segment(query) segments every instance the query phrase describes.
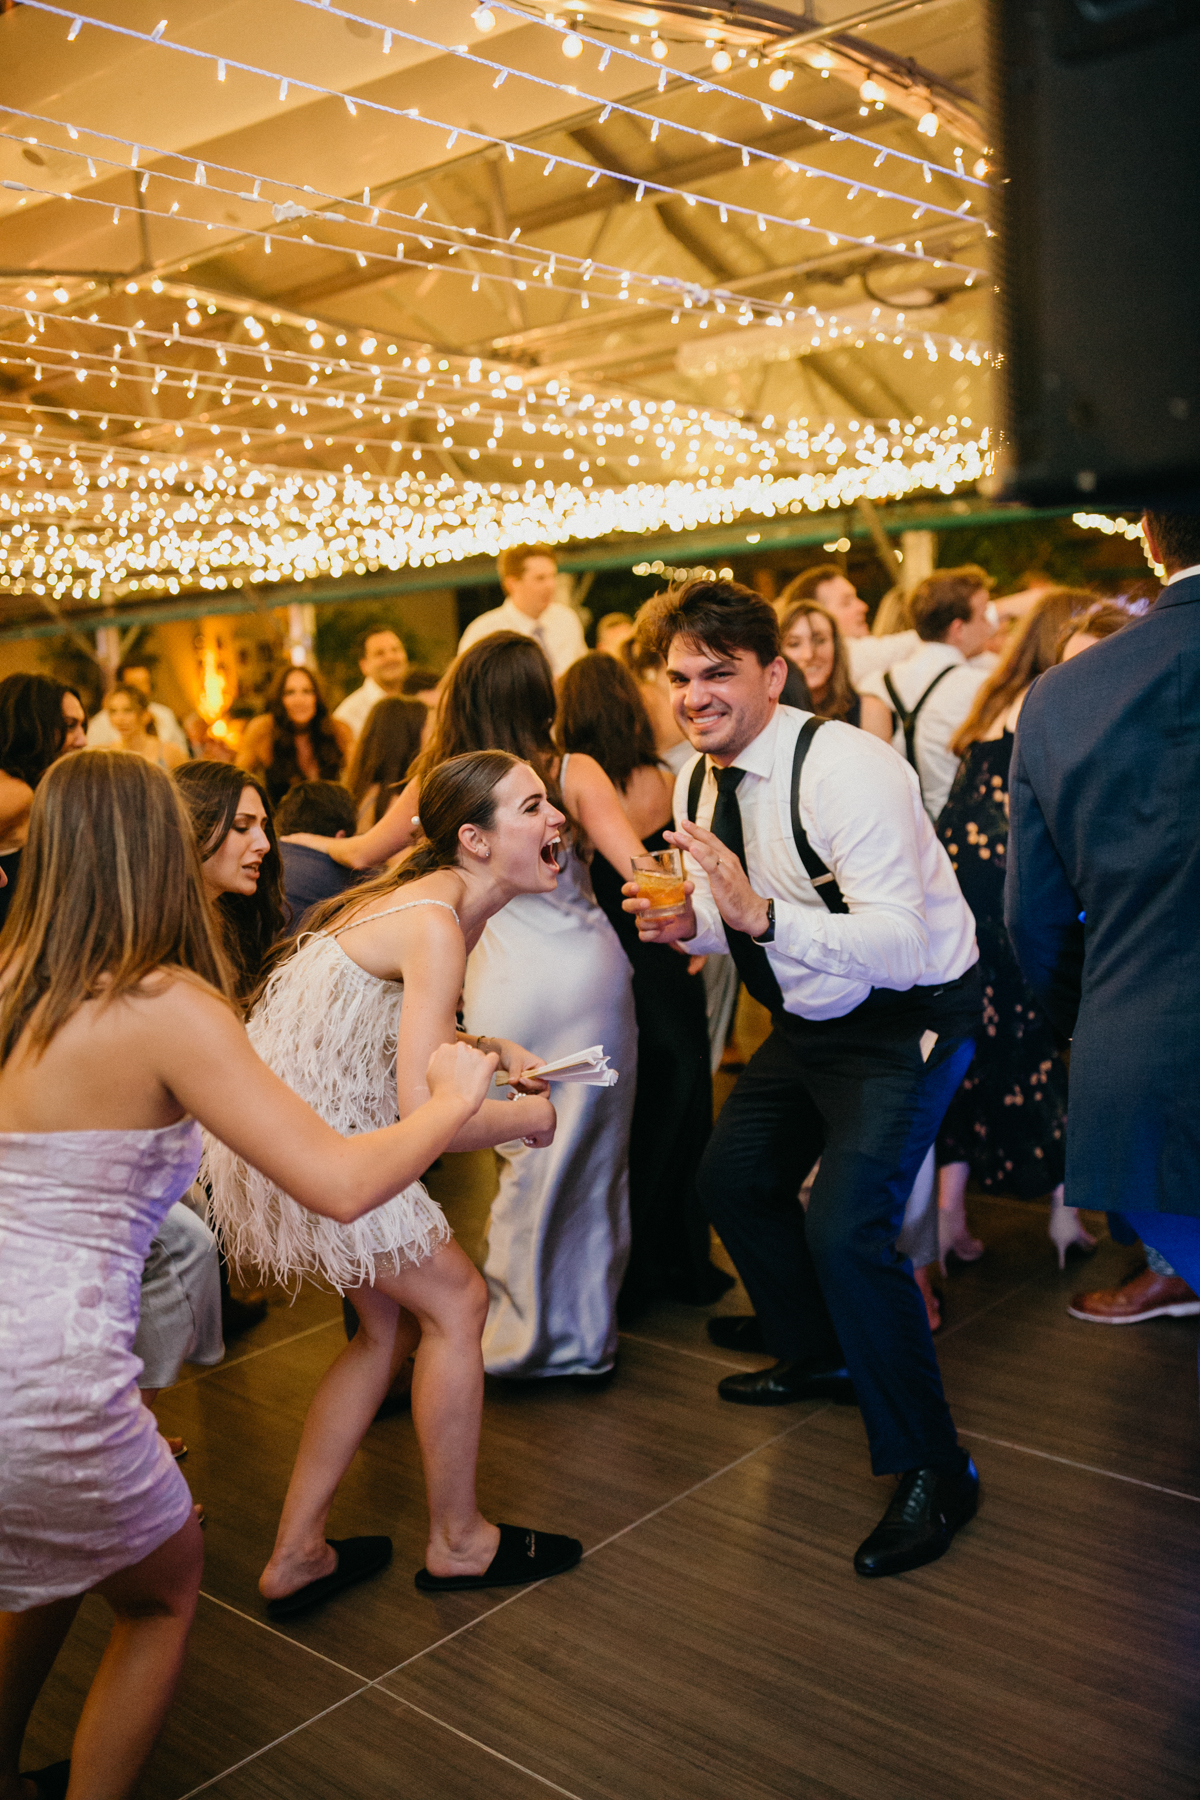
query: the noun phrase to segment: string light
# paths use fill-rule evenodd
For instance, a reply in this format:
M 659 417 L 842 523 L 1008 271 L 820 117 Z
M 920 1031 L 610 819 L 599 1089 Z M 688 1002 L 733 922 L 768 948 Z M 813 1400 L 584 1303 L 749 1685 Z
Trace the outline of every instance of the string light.
M 442 130 L 453 129 L 446 120 L 422 119 L 419 108 L 397 109 L 378 101 L 360 99 L 358 103 L 390 117 L 419 119 L 434 128 Z M 781 116 L 829 134 L 833 142 L 852 141 L 861 143 L 874 150 L 878 147 L 873 142 L 836 129 L 821 122 L 795 114 L 785 113 Z M 325 5 L 323 0 L 297 0 L 298 4 L 316 7 L 335 16 L 382 30 L 380 22 Z M 346 95 L 314 83 L 293 81 L 292 85 L 302 87 L 307 91 L 335 98 L 340 96 L 352 116 L 357 116 L 356 104 Z M 107 20 L 89 18 L 86 22 L 117 34 L 146 41 L 146 34 Z M 281 99 L 286 97 L 288 81 L 273 72 L 248 63 L 234 62 L 234 66 L 245 72 L 281 82 Z M 163 46 L 179 53 L 211 61 L 217 60 L 216 54 L 171 40 Z M 495 146 L 504 145 L 511 158 L 512 148 L 508 141 L 477 130 L 463 127 L 463 133 L 478 141 Z M 690 135 L 730 144 L 737 148 L 745 148 L 730 140 L 718 139 L 696 127 L 672 121 L 673 128 Z M 408 41 L 443 52 L 447 47 L 438 40 L 424 38 L 414 33 L 396 32 Z M 45 0 L 26 0 L 31 7 L 58 16 L 70 16 L 64 9 Z M 800 166 L 793 159 L 756 151 L 764 160 L 784 164 L 798 171 Z M 884 153 L 903 163 L 921 165 L 920 160 L 905 153 L 888 149 Z M 485 67 L 497 69 L 501 66 L 476 57 L 463 47 L 457 47 L 467 60 L 476 62 Z M 652 116 L 616 102 L 609 102 L 608 109 L 617 104 L 622 112 L 648 120 Z M 555 87 L 554 82 L 522 72 L 515 72 L 536 85 Z M 571 38 L 578 40 L 581 50 L 585 42 L 593 43 L 597 40 L 586 39 L 577 31 L 564 37 L 564 47 Z M 877 197 L 903 200 L 905 196 L 883 189 L 876 189 Z M 840 179 L 827 170 L 805 166 L 808 172 L 831 179 Z M 634 178 L 621 171 L 605 171 L 615 179 L 629 182 Z M 682 191 L 660 184 L 652 184 L 656 191 L 678 195 Z M 531 146 L 516 145 L 522 153 L 537 155 L 538 151 Z M 561 158 L 573 167 L 588 170 L 590 165 Z M 654 62 L 644 58 L 635 57 L 643 66 L 654 68 Z M 659 70 L 659 90 L 664 86 L 667 71 Z M 714 204 L 705 196 L 697 196 L 703 204 Z M 764 107 L 763 111 L 768 120 L 773 117 L 771 110 Z M 955 179 L 968 179 L 955 170 Z M 789 220 L 780 217 L 777 222 L 785 225 Z M 594 96 L 583 96 L 598 104 Z M 730 97 L 739 99 L 744 97 L 731 93 Z M 506 11 L 512 11 L 512 7 L 502 7 Z M 607 110 L 599 122 L 603 123 Z
M 230 461 L 189 465 L 188 460 L 110 464 L 93 477 L 74 463 L 70 495 L 34 485 L 0 493 L 0 590 L 64 600 L 256 586 L 456 563 L 521 542 L 588 541 L 618 533 L 686 532 L 706 527 L 849 507 L 862 497 L 885 503 L 925 489 L 949 493 L 964 482 L 979 480 L 989 463 L 985 441 L 947 444 L 929 438 L 909 464 L 891 460 L 790 477 L 749 475 L 710 485 L 705 478 L 598 489 L 527 479 L 523 486 L 402 477 L 372 482 L 352 474 L 251 470 Z M 19 458 L 30 477 L 42 474 L 49 449 L 23 445 Z M 11 447 L 0 441 L 0 466 Z
M 734 297 L 725 289 L 707 290 L 676 277 L 642 277 L 613 265 L 593 264 L 590 258 L 581 266 L 576 258 L 563 257 L 564 268 L 574 268 L 587 280 L 593 267 L 623 288 L 633 279 L 649 284 L 650 291 L 639 298 L 661 303 L 661 296 L 652 290 L 667 289 L 686 293 L 685 305 L 701 306 L 715 301 L 719 311 L 721 300 Z M 422 239 L 427 247 L 450 251 L 456 246 L 462 247 L 464 237 L 473 249 L 509 264 L 514 260 L 508 248 L 519 234 L 519 229 L 506 240 L 498 240 L 473 229 L 449 227 L 443 229 L 459 233 L 453 238 L 445 237 L 438 240 Z M 451 272 L 451 265 L 422 261 L 418 258 L 406 258 L 403 245 L 398 243 L 394 253 L 377 248 L 373 249 L 372 256 L 392 264 L 406 259 L 413 267 L 421 267 L 441 273 Z M 213 164 L 211 168 L 242 182 L 254 181 L 255 193 L 238 192 L 237 198 L 255 199 L 262 179 L 244 170 Z M 311 215 L 309 207 L 288 202 L 272 208 L 276 222 L 297 220 Z M 384 209 L 373 209 L 373 214 L 383 211 L 388 221 L 399 220 L 411 224 L 424 213 L 427 204 L 422 204 L 415 215 L 389 212 Z M 488 272 L 487 279 L 520 288 L 520 280 L 498 268 Z M 778 304 L 768 301 L 754 301 L 753 306 L 765 316 L 778 318 L 783 310 Z M 533 246 L 524 246 L 522 254 L 527 265 L 538 259 L 545 259 L 548 253 Z M 311 214 L 316 219 L 348 221 L 343 213 L 324 209 Z M 62 122 L 35 114 L 17 112 L 16 116 L 24 117 L 42 124 L 58 125 Z M 948 261 L 943 265 L 967 271 L 968 281 L 983 273 L 967 265 Z M 904 242 L 879 240 L 879 247 L 899 251 L 907 251 Z M 182 177 L 172 176 L 168 171 L 158 171 L 155 178 L 167 182 L 182 182 Z M 85 205 L 108 204 L 85 195 L 76 195 L 76 202 Z M 93 136 L 118 144 L 126 142 L 107 133 L 93 132 Z M 748 216 L 755 216 L 760 229 L 765 229 L 765 217 L 760 214 L 752 214 L 749 208 L 740 209 Z M 305 241 L 317 247 L 324 247 L 337 254 L 342 253 L 343 247 L 336 245 L 318 246 L 310 236 Z M 263 232 L 246 226 L 242 231 L 247 238 L 263 237 Z M 181 221 L 197 224 L 208 224 L 205 220 L 180 214 Z M 80 158 L 85 154 L 81 151 L 62 149 L 60 154 Z M 42 193 L 50 198 L 55 190 L 31 188 L 27 191 Z M 560 285 L 559 291 L 581 295 L 580 288 L 568 289 Z M 817 231 L 808 218 L 799 221 L 801 226 Z M 152 149 L 150 154 L 171 157 L 174 153 Z M 316 194 L 316 198 L 338 201 L 338 196 Z M 727 216 L 727 206 L 723 202 L 719 208 L 723 217 Z M 13 138 L 15 134 L 0 132 L 0 140 L 6 137 Z M 549 161 L 546 172 L 560 159 L 554 158 Z M 637 184 L 644 194 L 647 183 L 643 181 Z M 161 217 L 165 215 L 151 211 L 149 217 Z M 212 189 L 214 195 L 231 190 Z M 873 235 L 867 242 L 874 246 L 877 241 Z M 956 224 L 963 223 L 958 215 L 953 215 Z M 121 164 L 110 161 L 108 166 L 116 168 Z M 503 254 L 498 246 L 502 242 L 506 245 Z M 197 176 L 204 174 L 197 164 Z M 314 190 L 307 188 L 303 192 L 313 194 Z M 178 202 L 170 211 L 176 214 Z M 600 172 L 594 171 L 593 180 Z M 138 153 L 136 145 L 132 154 Z M 774 215 L 765 215 L 773 220 Z
M 146 360 L 42 340 L 58 321 L 54 314 L 27 315 L 38 342 L 37 383 L 72 384 L 60 404 L 10 391 L 0 399 L 3 415 L 21 414 L 17 430 L 0 431 L 0 588 L 63 599 L 293 581 L 378 568 L 429 566 L 497 552 L 506 542 L 592 538 L 616 531 L 671 530 L 850 505 L 858 492 L 882 502 L 919 491 L 951 492 L 988 471 L 988 439 L 911 426 L 776 424 L 614 392 L 572 396 L 570 384 L 524 372 L 409 352 L 405 371 L 335 355 L 322 371 L 307 355 L 325 346 L 313 320 L 303 353 L 268 340 L 255 314 L 242 309 L 253 345 L 207 339 L 91 321 L 106 339 L 123 332 Z M 484 273 L 522 289 L 535 278 L 588 306 L 583 281 L 602 299 L 687 313 L 701 328 L 738 309 L 701 347 L 753 346 L 754 327 L 780 347 L 787 331 L 808 329 L 781 305 L 679 280 L 566 257 L 462 227 L 425 224 L 417 237 L 426 250 L 510 259 L 521 274 Z M 414 218 L 372 206 L 369 221 L 355 213 L 356 203 L 276 180 L 305 199 L 273 224 L 333 219 L 391 233 L 397 254 L 300 237 L 310 245 L 368 264 L 395 264 L 466 276 L 478 291 L 480 270 L 405 257 L 394 221 Z M 138 390 L 182 392 L 197 411 L 176 418 L 70 405 L 80 383 L 119 382 L 136 404 Z M 276 467 L 266 456 L 314 450 L 314 441 L 337 456 L 390 454 L 410 462 L 402 476 Z M 517 152 L 587 173 L 589 187 L 603 174 L 645 193 L 718 207 L 727 220 L 731 204 L 517 144 Z M 258 176 L 187 161 L 196 204 L 221 205 L 223 174 L 255 183 L 243 200 L 261 200 Z M 942 334 L 903 327 L 885 341 L 978 363 L 987 352 Z M 734 205 L 732 212 L 757 222 L 826 233 L 831 244 L 891 245 L 829 232 L 824 225 Z M 439 129 L 514 152 L 509 141 L 358 98 L 357 105 Z M 819 319 L 823 342 L 858 341 L 865 326 L 847 313 Z M 381 432 L 421 417 L 436 426 L 437 451 L 416 444 Z M 681 130 L 748 153 L 748 146 L 620 105 L 651 127 Z M 463 476 L 463 460 L 485 457 L 502 476 L 486 484 Z M 519 8 L 478 6 L 471 19 L 481 33 L 495 28 L 497 10 L 529 21 Z M 667 45 L 652 33 L 648 65 L 665 88 Z M 212 353 L 221 368 L 171 362 L 170 350 Z M 684 479 L 629 480 L 628 472 L 656 462 Z M 978 226 L 943 207 L 921 206 L 961 232 Z M 367 335 L 357 341 L 361 357 L 397 355 Z M 305 92 L 337 96 L 356 118 L 356 101 L 310 83 L 291 83 Z M 121 29 L 33 0 L 40 9 L 82 23 Z M 804 165 L 755 150 L 754 155 L 799 175 Z M 285 100 L 290 79 L 234 62 L 232 66 L 279 82 Z M 29 352 L 14 336 L 0 347 L 28 364 Z M 317 406 L 346 428 L 321 434 Z M 98 436 L 90 444 L 68 434 L 85 421 Z M 901 161 L 931 180 L 927 161 L 897 154 Z M 270 252 L 271 234 L 248 228 L 244 234 Z M 911 197 L 868 187 L 877 198 L 914 204 Z M 185 178 L 154 168 L 154 188 Z M 468 55 L 503 81 L 511 71 Z M 556 25 L 565 42 L 597 42 Z M 445 473 L 430 477 L 429 460 L 444 455 Z M 255 364 L 273 378 L 254 392 Z M 846 184 L 846 176 L 809 168 L 807 173 Z M 235 444 L 255 455 L 254 465 L 229 453 Z M 536 483 L 523 470 L 561 469 Z M 793 115 L 761 106 L 767 123 Z M 713 91 L 702 79 L 680 75 L 703 93 Z M 851 136 L 818 124 L 834 143 Z M 210 57 L 223 81 L 227 57 Z M 181 440 L 168 457 L 163 435 Z M 201 300 L 187 314 L 199 326 Z M 162 41 L 165 19 L 149 37 Z M 185 220 L 212 230 L 212 219 Z M 147 158 L 175 154 L 143 148 Z

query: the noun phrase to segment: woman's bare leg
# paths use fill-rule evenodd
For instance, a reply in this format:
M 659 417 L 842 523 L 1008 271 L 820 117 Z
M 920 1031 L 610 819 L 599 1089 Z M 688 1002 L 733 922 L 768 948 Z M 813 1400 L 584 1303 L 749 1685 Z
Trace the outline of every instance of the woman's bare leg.
M 386 1291 L 382 1277 L 374 1287 L 366 1285 L 347 1294 L 360 1322 L 358 1330 L 323 1376 L 307 1414 L 272 1553 L 258 1586 L 266 1599 L 280 1598 L 335 1570 L 337 1557 L 326 1542 L 325 1528 L 336 1490 L 362 1441 L 389 1386 L 396 1357 L 411 1355 L 420 1327 Z
M 388 1289 L 420 1323 L 421 1335 L 416 1354 L 412 1393 L 412 1413 L 423 1462 L 430 1522 L 425 1565 L 431 1575 L 481 1574 L 489 1567 L 499 1545 L 499 1531 L 478 1512 L 475 1487 L 484 1380 L 481 1339 L 487 1312 L 487 1285 L 458 1245 L 452 1242 L 428 1261 L 389 1280 Z
M 943 1164 L 938 1171 L 939 1241 L 940 1260 L 943 1275 L 947 1256 L 952 1249 L 963 1262 L 975 1261 L 984 1253 L 985 1245 L 971 1234 L 965 1213 L 965 1194 L 970 1171 L 968 1162 Z
M 194 1517 L 147 1558 L 101 1583 L 96 1590 L 110 1603 L 116 1616 L 107 1647 L 84 1704 L 73 1745 L 68 1800 L 121 1800 L 132 1792 L 155 1741 L 178 1682 L 199 1591 L 203 1562 L 203 1538 Z
M 480 1516 L 475 1499 L 475 1470 L 482 1405 L 483 1371 L 480 1343 L 487 1303 L 486 1286 L 460 1248 L 452 1242 L 421 1264 L 392 1275 L 377 1274 L 375 1285 L 349 1294 L 361 1327 L 322 1380 L 307 1417 L 274 1548 L 258 1587 L 266 1599 L 280 1598 L 334 1570 L 336 1559 L 325 1539 L 325 1526 L 337 1487 L 373 1419 L 395 1369 L 417 1347 L 412 1414 L 423 1458 L 431 1521 L 427 1566 L 433 1574 L 482 1573 L 498 1548 L 498 1532 Z
M 131 1793 L 156 1738 L 177 1683 L 198 1595 L 203 1561 L 203 1538 L 194 1518 L 150 1555 L 100 1584 L 96 1590 L 108 1600 L 116 1616 L 107 1647 L 85 1701 L 72 1748 L 68 1800 L 122 1800 Z M 19 1614 L 0 1614 L 0 1800 L 27 1800 L 33 1789 L 18 1780 L 18 1760 L 28 1717 L 83 1598 L 82 1594 Z
M 83 1595 L 57 1601 L 19 1613 L 0 1613 L 0 1800 L 30 1800 L 34 1789 L 17 1778 L 22 1744 L 31 1712 L 70 1628 Z

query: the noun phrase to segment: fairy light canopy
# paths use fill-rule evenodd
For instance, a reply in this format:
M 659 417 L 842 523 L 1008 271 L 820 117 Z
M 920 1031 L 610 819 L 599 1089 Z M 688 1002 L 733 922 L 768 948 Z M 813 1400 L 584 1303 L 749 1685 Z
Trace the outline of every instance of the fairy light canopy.
M 0 16 L 5 110 L 0 115 L 0 592 L 8 620 L 169 595 L 456 562 L 531 537 L 557 542 L 703 525 L 963 489 L 987 472 L 989 155 L 978 105 L 982 57 L 974 0 L 901 0 L 880 10 L 829 0 L 816 23 L 797 0 L 729 5 L 540 4 L 538 0 L 257 0 L 96 0 L 84 7 L 25 0 Z

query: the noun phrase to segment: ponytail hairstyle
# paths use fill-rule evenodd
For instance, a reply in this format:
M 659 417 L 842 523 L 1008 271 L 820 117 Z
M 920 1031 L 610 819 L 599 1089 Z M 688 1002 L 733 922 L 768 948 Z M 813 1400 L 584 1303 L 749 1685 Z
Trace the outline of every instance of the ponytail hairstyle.
M 418 803 L 422 839 L 406 853 L 398 865 L 310 910 L 305 933 L 328 930 L 344 913 L 356 912 L 378 896 L 389 894 L 439 870 L 459 867 L 461 848 L 458 836 L 463 826 L 472 825 L 485 832 L 495 823 L 497 786 L 523 760 L 506 751 L 484 750 L 456 756 L 430 770 L 421 778 Z
M 559 786 L 559 753 L 553 735 L 557 704 L 553 674 L 543 649 L 534 638 L 507 631 L 490 634 L 457 657 L 444 678 L 431 739 L 417 760 L 414 772 L 423 778 L 440 763 L 482 750 L 501 750 L 530 765 L 544 783 L 552 805 L 570 820 Z

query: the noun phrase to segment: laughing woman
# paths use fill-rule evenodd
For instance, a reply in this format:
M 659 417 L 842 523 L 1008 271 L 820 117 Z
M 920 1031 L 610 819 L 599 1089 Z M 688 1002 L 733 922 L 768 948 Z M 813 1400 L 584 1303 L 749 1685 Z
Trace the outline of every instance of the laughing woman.
M 419 1076 L 403 1122 L 346 1140 L 318 1117 L 254 1055 L 232 999 L 232 983 L 203 893 L 190 823 L 167 775 L 137 756 L 105 749 L 64 759 L 48 772 L 34 796 L 23 881 L 4 931 L 0 956 L 0 1647 L 0 1796 L 71 1794 L 86 1800 L 120 1800 L 134 1789 L 178 1680 L 200 1583 L 203 1544 L 187 1487 L 136 1388 L 141 1364 L 133 1351 L 142 1261 L 157 1223 L 195 1177 L 201 1123 L 334 1231 L 361 1232 L 373 1208 L 385 1214 L 478 1112 L 496 1059 L 441 1042 Z M 28 1718 L 86 1592 L 101 1594 L 116 1618 L 76 1731 L 72 1761 L 23 1779 L 17 1761 Z M 464 1424 L 451 1408 L 443 1424 L 447 1439 L 464 1440 Z
M 499 1191 L 492 1205 L 484 1271 L 491 1296 L 483 1349 L 488 1374 L 518 1379 L 569 1378 L 602 1386 L 614 1366 L 617 1347 L 616 1298 L 628 1263 L 630 1242 L 628 1154 L 637 1065 L 637 1032 L 630 967 L 615 932 L 594 900 L 587 859 L 593 845 L 622 871 L 644 849 L 609 778 L 591 755 L 559 753 L 552 736 L 557 701 L 550 665 L 535 639 L 499 631 L 460 654 L 444 681 L 434 733 L 419 766 L 427 769 L 468 752 L 501 750 L 526 760 L 570 818 L 559 857 L 560 880 L 526 891 L 492 920 L 473 946 L 464 986 L 464 1015 L 473 1028 L 503 1020 L 544 1061 L 601 1043 L 621 1077 L 615 1089 L 561 1088 L 554 1146 L 546 1155 L 531 1155 L 510 1131 L 500 1153 Z M 425 806 L 415 806 L 415 781 L 369 833 L 343 840 L 302 838 L 350 867 L 367 867 L 404 849 L 415 834 L 414 813 L 429 831 Z
M 400 1365 L 416 1350 L 411 1409 L 425 1467 L 431 1526 L 418 1586 L 427 1591 L 511 1585 L 560 1572 L 582 1553 L 576 1540 L 489 1524 L 478 1512 L 474 1486 L 484 1375 L 480 1341 L 488 1301 L 484 1283 L 450 1233 L 443 1215 L 418 1181 L 354 1227 L 340 1227 L 309 1209 L 223 1144 L 210 1139 L 205 1154 L 214 1214 L 233 1260 L 293 1286 L 305 1276 L 323 1278 L 349 1298 L 361 1327 L 327 1372 L 309 1409 L 275 1544 L 259 1586 L 275 1618 L 289 1617 L 328 1596 L 348 1576 L 324 1532 L 336 1490 Z M 423 778 L 418 796 L 424 842 L 396 868 L 315 910 L 300 947 L 288 946 L 250 1014 L 249 1037 L 265 1062 L 339 1132 L 353 1135 L 408 1116 L 427 1099 L 425 1068 L 435 1047 L 452 1043 L 467 959 L 488 923 L 518 896 L 552 893 L 559 878 L 554 853 L 563 820 L 533 769 L 512 755 L 487 752 L 453 758 Z M 512 1101 L 487 1100 L 446 1149 L 479 1149 L 522 1138 L 532 1151 L 553 1141 L 555 1116 L 542 1084 L 521 1079 L 535 1059 L 508 1039 L 476 1039 L 526 1092 Z M 387 1539 L 377 1549 L 377 1567 L 391 1554 Z

